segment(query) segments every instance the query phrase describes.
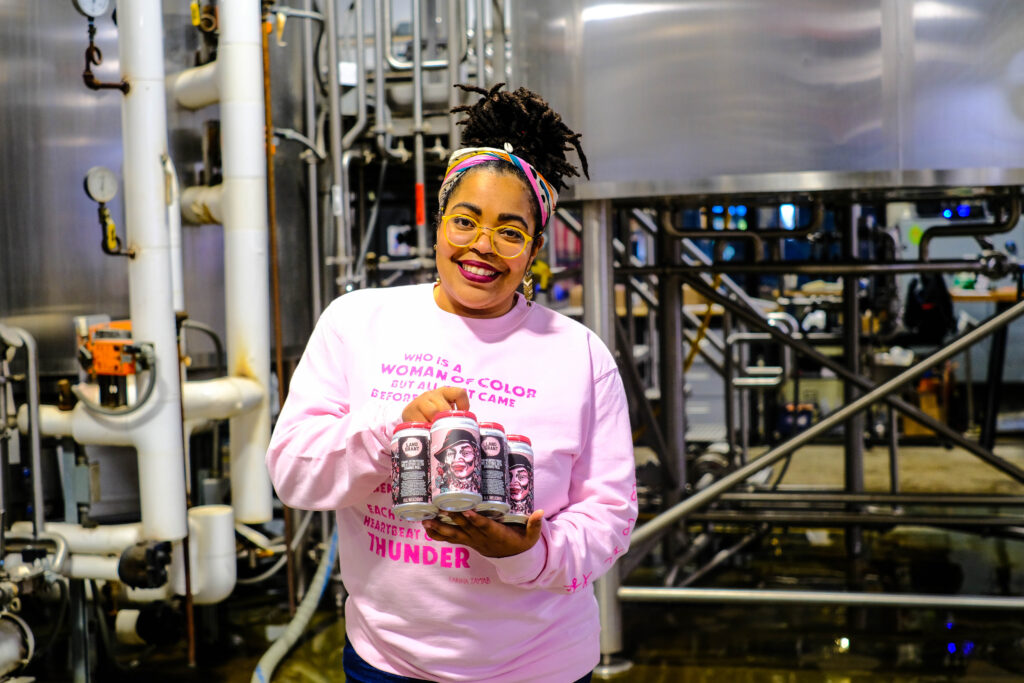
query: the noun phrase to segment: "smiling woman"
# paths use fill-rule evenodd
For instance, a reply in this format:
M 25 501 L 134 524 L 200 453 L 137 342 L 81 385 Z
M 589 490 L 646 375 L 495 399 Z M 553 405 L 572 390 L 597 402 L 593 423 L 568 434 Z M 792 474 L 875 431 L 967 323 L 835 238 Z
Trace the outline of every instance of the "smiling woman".
M 267 464 L 281 500 L 294 508 L 335 510 L 343 558 L 340 568 L 347 591 L 345 673 L 350 681 L 442 680 L 506 682 L 587 680 L 599 657 L 599 618 L 592 583 L 626 551 L 636 512 L 631 430 L 625 396 L 613 356 L 594 333 L 572 320 L 533 302 L 530 271 L 566 176 L 579 175 L 565 152 L 575 150 L 584 173 L 588 172 L 578 137 L 539 96 L 523 88 L 507 93 L 498 86 L 489 90 L 466 88 L 482 97 L 466 108 L 464 148 L 453 153 L 441 185 L 435 237 L 438 283 L 351 292 L 332 303 L 319 321 L 294 376 L 267 455 Z M 472 406 L 475 414 L 533 442 L 533 460 L 514 461 L 514 480 L 505 482 L 517 512 L 511 524 L 469 510 L 419 522 L 402 521 L 390 509 L 391 439 L 399 423 L 430 422 L 439 439 L 430 464 L 435 503 L 443 509 L 442 496 L 480 496 L 481 458 L 475 417 L 470 427 L 455 429 L 444 420 Z

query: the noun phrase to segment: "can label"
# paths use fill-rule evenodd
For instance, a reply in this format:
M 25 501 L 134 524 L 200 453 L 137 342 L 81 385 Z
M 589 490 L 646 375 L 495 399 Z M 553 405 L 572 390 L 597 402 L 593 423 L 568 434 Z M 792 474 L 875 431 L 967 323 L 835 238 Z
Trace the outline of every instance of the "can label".
M 430 478 L 429 431 L 424 424 L 423 427 L 401 429 L 394 434 L 391 444 L 392 464 L 392 500 L 396 514 L 405 521 L 419 521 L 436 517 L 436 508 L 431 500 Z
M 510 440 L 508 497 L 510 508 L 504 519 L 510 522 L 525 523 L 534 510 L 534 460 L 532 448 L 528 445 L 522 442 Z
M 480 432 L 481 458 L 481 491 L 482 501 L 477 507 L 477 511 L 489 516 L 500 516 L 508 511 L 508 444 L 503 431 L 493 428 L 481 427 Z
M 480 500 L 481 476 L 479 429 L 474 418 L 460 416 L 439 419 L 432 425 L 430 435 L 434 469 L 432 488 L 432 499 L 440 510 L 459 511 L 472 509 Z
M 429 472 L 429 443 L 426 435 L 399 437 L 396 441 L 396 450 L 393 454 L 394 477 L 392 491 L 395 504 L 430 501 Z

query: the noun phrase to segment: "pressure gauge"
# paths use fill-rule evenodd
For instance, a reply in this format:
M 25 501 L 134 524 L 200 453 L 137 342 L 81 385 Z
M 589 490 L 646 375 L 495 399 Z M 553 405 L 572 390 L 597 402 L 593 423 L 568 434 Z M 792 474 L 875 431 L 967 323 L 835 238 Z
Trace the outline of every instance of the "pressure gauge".
M 110 0 L 72 0 L 73 4 L 78 11 L 85 16 L 91 18 L 101 17 L 109 8 Z
M 101 166 L 97 166 L 89 169 L 86 174 L 85 179 L 85 190 L 89 197 L 99 203 L 104 204 L 112 200 L 117 192 L 118 184 L 118 180 L 116 176 L 110 169 Z

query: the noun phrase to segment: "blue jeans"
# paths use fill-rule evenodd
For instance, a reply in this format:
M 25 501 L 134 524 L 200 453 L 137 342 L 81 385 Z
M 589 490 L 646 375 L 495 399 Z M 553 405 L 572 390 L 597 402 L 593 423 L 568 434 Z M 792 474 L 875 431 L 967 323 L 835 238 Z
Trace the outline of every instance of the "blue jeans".
M 359 656 L 346 638 L 343 654 L 343 667 L 346 679 L 349 683 L 405 683 L 423 680 L 398 675 L 376 669 Z M 592 677 L 589 673 L 574 683 L 589 683 Z

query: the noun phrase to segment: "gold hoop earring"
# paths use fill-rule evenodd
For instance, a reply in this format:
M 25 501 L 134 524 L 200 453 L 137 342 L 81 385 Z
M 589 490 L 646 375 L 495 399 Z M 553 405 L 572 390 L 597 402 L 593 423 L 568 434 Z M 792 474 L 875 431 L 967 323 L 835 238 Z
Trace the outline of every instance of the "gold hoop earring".
M 532 302 L 534 294 L 534 283 L 532 269 L 527 269 L 523 279 L 523 294 L 528 302 Z

